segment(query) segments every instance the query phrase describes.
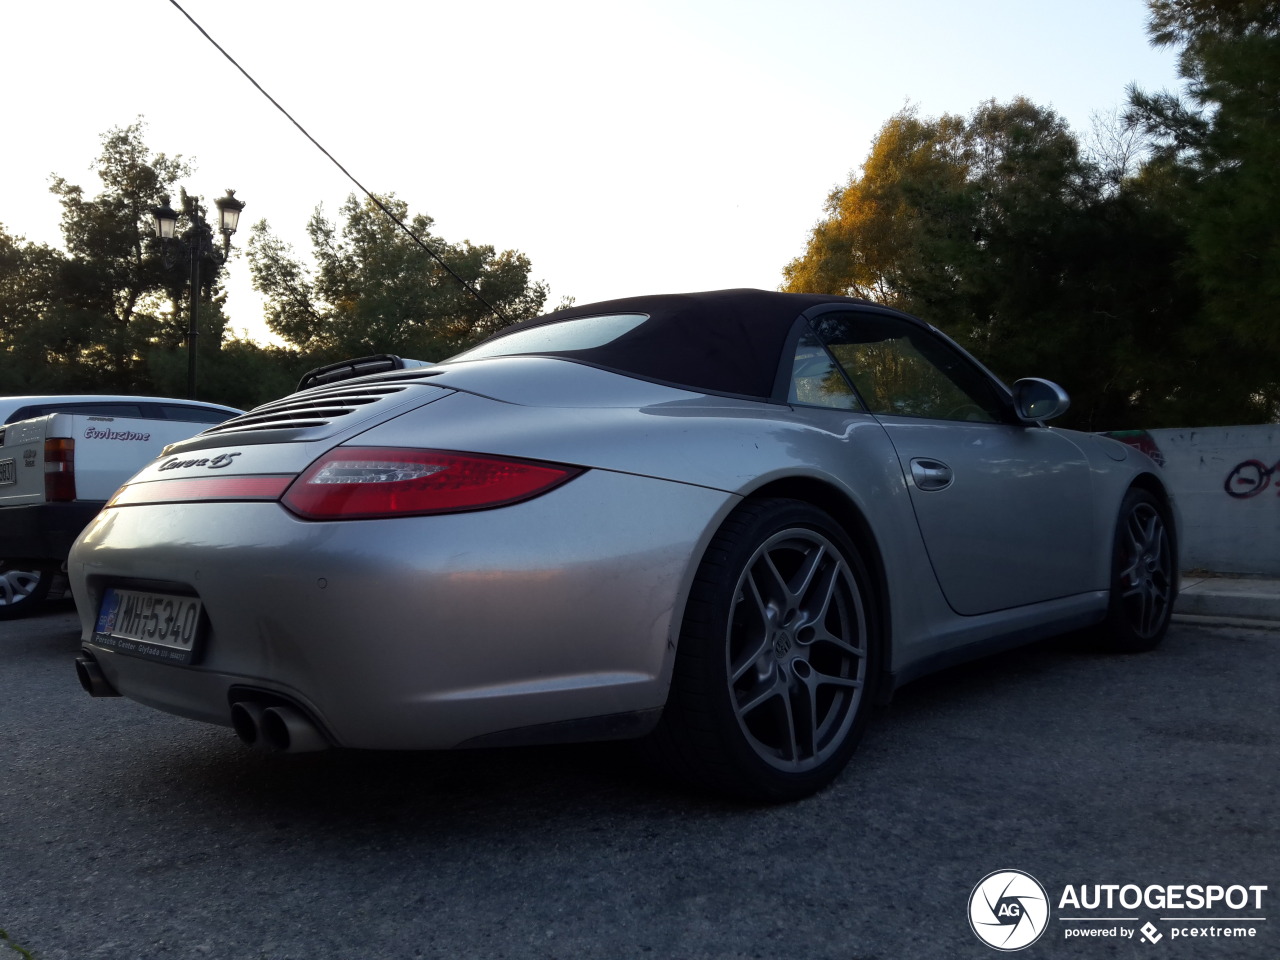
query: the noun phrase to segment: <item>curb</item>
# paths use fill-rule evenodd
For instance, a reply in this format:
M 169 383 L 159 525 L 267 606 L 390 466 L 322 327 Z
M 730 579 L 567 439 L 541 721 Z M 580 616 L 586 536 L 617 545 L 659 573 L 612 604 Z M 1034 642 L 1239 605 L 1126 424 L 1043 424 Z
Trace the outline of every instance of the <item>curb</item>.
M 1243 629 L 1280 632 L 1280 620 L 1272 619 L 1253 619 L 1220 615 L 1179 613 L 1175 612 L 1171 618 L 1173 622 L 1194 626 L 1211 627 L 1233 627 Z
M 1194 622 L 1216 621 L 1260 624 L 1272 628 L 1280 628 L 1280 582 L 1274 579 L 1217 577 L 1200 576 L 1196 578 L 1184 577 L 1175 605 L 1174 616 L 1195 618 Z

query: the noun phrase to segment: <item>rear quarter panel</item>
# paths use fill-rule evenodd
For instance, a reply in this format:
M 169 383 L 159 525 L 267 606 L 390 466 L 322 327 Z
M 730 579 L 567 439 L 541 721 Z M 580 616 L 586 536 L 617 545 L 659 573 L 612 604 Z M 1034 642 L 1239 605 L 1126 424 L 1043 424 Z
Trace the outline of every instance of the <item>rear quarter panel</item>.
M 873 566 L 890 586 L 885 614 L 895 664 L 926 655 L 955 618 L 944 601 L 919 536 L 901 467 L 884 429 L 867 414 L 700 396 L 693 396 L 635 407 L 543 407 L 508 403 L 461 392 L 440 403 L 406 413 L 350 439 L 352 444 L 428 446 L 548 460 L 707 487 L 740 497 L 795 494 L 800 487 L 837 496 L 861 517 L 872 541 L 863 548 L 874 552 Z M 719 514 L 699 538 L 683 583 L 690 584 L 706 545 L 724 518 Z

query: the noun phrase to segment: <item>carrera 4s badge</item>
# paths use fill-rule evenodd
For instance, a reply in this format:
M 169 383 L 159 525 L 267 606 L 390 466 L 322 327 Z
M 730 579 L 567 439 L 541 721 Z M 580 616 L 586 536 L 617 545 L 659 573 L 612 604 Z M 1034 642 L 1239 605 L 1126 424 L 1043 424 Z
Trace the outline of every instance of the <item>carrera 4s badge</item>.
M 182 459 L 176 458 L 167 461 L 158 468 L 161 471 L 202 466 L 211 469 L 218 469 L 227 467 L 233 462 L 233 458 L 240 456 L 240 451 L 221 454 L 213 458 Z

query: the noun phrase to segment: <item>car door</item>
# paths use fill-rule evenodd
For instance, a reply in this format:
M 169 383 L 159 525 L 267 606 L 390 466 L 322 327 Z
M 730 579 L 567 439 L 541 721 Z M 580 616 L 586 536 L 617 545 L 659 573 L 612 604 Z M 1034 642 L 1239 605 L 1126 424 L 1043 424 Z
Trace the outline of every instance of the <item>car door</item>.
M 884 426 L 897 454 L 927 553 L 947 602 L 960 614 L 975 615 L 1088 591 L 1091 572 L 1091 477 L 1087 458 L 1073 442 L 1051 429 L 1017 420 L 1006 392 L 978 364 L 923 323 L 886 311 L 840 309 L 809 316 L 813 329 L 844 372 L 868 411 Z

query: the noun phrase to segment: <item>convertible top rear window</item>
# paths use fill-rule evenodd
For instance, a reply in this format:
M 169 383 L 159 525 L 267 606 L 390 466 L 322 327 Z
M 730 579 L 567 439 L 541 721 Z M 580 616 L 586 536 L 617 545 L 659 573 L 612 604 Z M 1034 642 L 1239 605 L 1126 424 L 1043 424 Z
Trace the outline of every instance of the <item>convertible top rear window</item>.
M 783 352 L 798 316 L 811 306 L 829 303 L 858 303 L 847 298 L 824 295 L 801 295 L 749 290 L 726 291 L 641 297 L 577 306 L 513 325 L 449 362 L 510 355 L 529 355 L 563 357 L 621 373 L 702 392 L 785 402 L 786 397 L 773 396 Z M 791 369 L 788 355 L 786 373 Z
M 487 341 L 451 359 L 456 360 L 469 360 L 500 356 L 574 352 L 602 346 L 629 332 L 649 318 L 643 314 L 615 314 L 576 318 L 559 323 L 542 325 L 514 331 L 509 335 Z

